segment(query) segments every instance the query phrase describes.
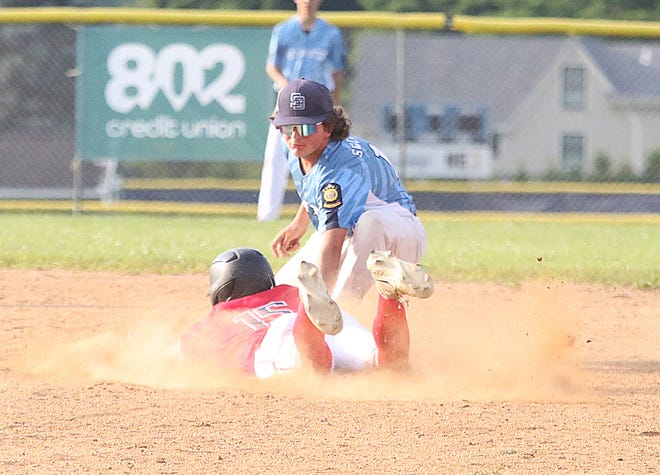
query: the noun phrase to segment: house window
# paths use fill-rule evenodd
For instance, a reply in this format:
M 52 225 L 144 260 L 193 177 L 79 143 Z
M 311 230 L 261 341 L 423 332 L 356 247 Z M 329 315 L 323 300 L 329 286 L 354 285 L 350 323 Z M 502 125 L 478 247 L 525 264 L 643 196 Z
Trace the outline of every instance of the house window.
M 567 172 L 578 171 L 582 170 L 582 166 L 584 154 L 584 137 L 581 135 L 564 135 L 562 138 L 562 171 Z
M 563 94 L 563 101 L 564 109 L 571 110 L 582 110 L 585 106 L 585 72 L 584 68 L 576 67 L 564 67 Z

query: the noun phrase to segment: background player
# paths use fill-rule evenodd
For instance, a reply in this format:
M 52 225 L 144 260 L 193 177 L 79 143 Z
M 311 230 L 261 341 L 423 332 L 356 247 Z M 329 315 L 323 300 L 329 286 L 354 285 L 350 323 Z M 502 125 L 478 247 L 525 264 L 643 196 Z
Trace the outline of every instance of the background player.
M 210 362 L 223 369 L 241 369 L 262 379 L 306 365 L 324 373 L 336 370 L 358 370 L 379 366 L 399 367 L 407 364 L 409 352 L 409 335 L 405 305 L 400 298 L 404 295 L 426 298 L 433 293 L 433 282 L 419 265 L 400 261 L 387 252 L 375 252 L 370 255 L 369 268 L 377 284 L 379 294 L 376 314 L 371 331 L 362 326 L 355 318 L 340 309 L 330 297 L 317 269 L 313 264 L 302 262 L 299 267 L 298 286 L 281 285 L 275 286 L 273 272 L 269 263 L 259 251 L 249 248 L 237 248 L 223 252 L 214 260 L 210 270 L 210 288 L 208 294 L 213 305 L 211 312 L 205 319 L 196 323 L 181 337 L 179 345 L 180 355 L 184 361 L 199 359 Z
M 329 90 L 321 84 L 307 79 L 291 81 L 280 93 L 278 99 L 278 110 L 272 121 L 285 139 L 289 151 L 288 162 L 301 202 L 298 212 L 291 223 L 280 231 L 272 242 L 272 250 L 276 257 L 295 255 L 282 268 L 276 276 L 276 283 L 294 283 L 299 263 L 304 260 L 317 265 L 334 299 L 340 300 L 344 297 L 362 297 L 374 283 L 365 265 L 371 250 L 390 251 L 399 258 L 411 262 L 420 262 L 426 243 L 426 234 L 422 224 L 416 215 L 416 208 L 412 198 L 406 191 L 390 162 L 376 147 L 362 139 L 350 134 L 350 123 L 341 107 L 335 107 Z M 311 222 L 316 231 L 302 248 L 298 248 Z
M 346 65 L 346 54 L 341 30 L 316 16 L 322 0 L 293 0 L 296 5 L 296 16 L 274 26 L 271 37 L 266 67 L 266 72 L 273 81 L 274 87 L 277 92 L 287 85 L 290 80 L 307 77 L 323 84 L 333 93 L 335 101 L 339 103 Z M 258 203 L 257 219 L 261 221 L 273 220 L 279 217 L 289 174 L 286 162 L 286 148 L 279 133 L 271 126 L 267 137 Z

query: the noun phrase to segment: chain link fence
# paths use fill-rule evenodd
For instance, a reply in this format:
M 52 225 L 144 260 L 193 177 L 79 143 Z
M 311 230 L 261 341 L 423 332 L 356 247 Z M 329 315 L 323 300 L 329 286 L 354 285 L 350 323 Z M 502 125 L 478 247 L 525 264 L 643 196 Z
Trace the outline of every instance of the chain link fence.
M 71 165 L 74 154 L 74 81 L 67 76 L 67 71 L 75 68 L 75 31 L 62 25 L 48 24 L 34 25 L 4 25 L 0 30 L 0 150 L 2 164 L 0 187 L 4 197 L 39 196 L 46 195 L 48 190 L 63 189 L 72 186 L 72 176 Z
M 554 36 L 465 35 L 443 31 L 411 32 L 350 27 L 343 29 L 351 60 L 343 103 L 353 122 L 354 132 L 370 140 L 387 153 L 410 186 L 431 209 L 460 209 L 460 202 L 473 203 L 462 209 L 485 209 L 489 203 L 510 201 L 517 192 L 482 196 L 481 205 L 472 202 L 474 196 L 455 194 L 458 183 L 478 192 L 495 183 L 535 184 L 535 194 L 523 189 L 519 194 L 529 200 L 509 207 L 524 211 L 559 210 L 557 188 L 550 185 L 544 202 L 538 183 L 575 183 L 563 200 L 567 210 L 578 210 L 587 197 L 595 202 L 588 211 L 617 211 L 616 202 L 626 202 L 624 211 L 660 213 L 660 83 L 660 43 L 652 39 L 609 40 L 605 38 Z M 75 167 L 80 167 L 79 183 L 84 199 L 159 199 L 193 201 L 228 200 L 227 195 L 209 195 L 208 185 L 196 189 L 195 178 L 246 179 L 255 188 L 235 198 L 255 202 L 261 163 L 119 162 L 114 161 L 84 162 L 76 161 L 76 25 L 55 23 L 2 24 L 0 39 L 0 199 L 67 199 L 73 197 Z M 168 185 L 146 186 L 144 179 L 168 179 L 177 193 L 163 194 Z M 297 197 L 290 191 L 286 200 L 294 203 Z M 148 188 L 156 188 L 160 193 L 148 195 Z M 589 182 L 593 188 L 579 188 Z

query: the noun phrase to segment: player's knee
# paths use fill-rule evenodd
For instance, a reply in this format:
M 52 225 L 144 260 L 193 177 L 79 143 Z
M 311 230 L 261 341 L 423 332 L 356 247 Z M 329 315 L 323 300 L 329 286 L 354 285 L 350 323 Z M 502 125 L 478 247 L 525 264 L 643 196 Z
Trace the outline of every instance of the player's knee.
M 358 221 L 358 225 L 362 230 L 367 230 L 371 233 L 382 233 L 384 229 L 384 223 L 380 215 L 377 211 L 365 211 L 361 216 Z

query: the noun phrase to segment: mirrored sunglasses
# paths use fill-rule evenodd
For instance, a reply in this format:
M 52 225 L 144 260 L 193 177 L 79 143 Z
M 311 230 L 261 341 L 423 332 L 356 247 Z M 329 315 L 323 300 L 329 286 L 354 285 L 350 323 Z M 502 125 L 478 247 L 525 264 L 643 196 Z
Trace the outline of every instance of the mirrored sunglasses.
M 278 127 L 278 130 L 283 134 L 288 136 L 292 135 L 294 130 L 302 137 L 306 137 L 314 134 L 317 132 L 317 128 L 321 123 L 315 124 L 288 125 Z

